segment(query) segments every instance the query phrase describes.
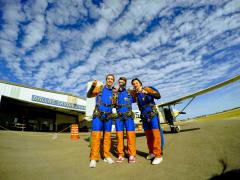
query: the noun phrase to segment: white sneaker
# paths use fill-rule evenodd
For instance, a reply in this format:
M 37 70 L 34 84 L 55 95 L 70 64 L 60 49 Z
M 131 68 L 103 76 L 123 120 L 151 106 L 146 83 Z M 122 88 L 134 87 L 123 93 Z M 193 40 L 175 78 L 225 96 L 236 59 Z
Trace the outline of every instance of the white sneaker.
M 156 165 L 161 163 L 163 159 L 162 157 L 158 158 L 157 157 L 155 158 L 154 159 L 152 162 L 153 165 Z
M 146 158 L 146 159 L 151 160 L 155 158 L 155 155 L 151 153 L 149 153 L 149 154 Z
M 129 163 L 135 163 L 136 161 L 134 156 L 130 156 L 129 159 Z
M 121 156 L 119 156 L 116 162 L 119 163 L 123 162 L 124 160 L 125 159 Z
M 113 164 L 114 162 L 111 157 L 107 157 L 109 158 L 104 158 L 104 162 L 108 163 L 109 164 Z
M 96 166 L 96 160 L 91 160 L 89 166 L 91 168 L 95 168 Z

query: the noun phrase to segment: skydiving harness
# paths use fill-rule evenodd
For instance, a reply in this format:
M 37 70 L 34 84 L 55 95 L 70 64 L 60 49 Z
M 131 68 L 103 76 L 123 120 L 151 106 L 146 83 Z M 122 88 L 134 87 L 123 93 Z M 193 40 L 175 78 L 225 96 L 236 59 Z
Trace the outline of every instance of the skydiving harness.
M 135 117 L 134 113 L 133 113 L 130 101 L 130 97 L 131 95 L 129 90 L 127 90 L 128 97 L 127 98 L 127 104 L 118 104 L 118 95 L 116 98 L 116 105 L 115 105 L 117 112 L 117 117 L 115 118 L 121 119 L 119 120 L 124 121 L 128 119 L 129 118 L 130 118 L 134 119 Z M 125 112 L 119 112 L 119 108 L 123 108 L 121 107 L 126 107 L 129 109 Z
M 95 108 L 93 112 L 93 118 L 94 118 L 98 117 L 101 121 L 105 122 L 111 119 L 114 119 L 114 115 L 111 110 L 111 112 L 105 112 L 100 110 L 99 107 L 101 105 L 105 106 L 106 107 L 112 107 L 112 108 L 114 107 L 113 102 L 110 104 L 108 104 L 101 102 L 102 98 L 102 94 L 104 86 L 102 86 L 104 85 L 100 86 L 100 91 L 98 95 L 98 100 L 96 104 Z
M 146 104 L 142 106 L 140 106 L 140 104 L 138 100 L 138 98 L 136 98 L 137 103 L 139 108 L 141 112 L 140 118 L 141 118 L 141 121 L 146 122 L 150 122 L 155 115 L 158 115 L 158 111 L 156 105 L 154 104 Z M 151 107 L 151 110 L 147 112 L 143 113 L 142 112 L 146 107 Z

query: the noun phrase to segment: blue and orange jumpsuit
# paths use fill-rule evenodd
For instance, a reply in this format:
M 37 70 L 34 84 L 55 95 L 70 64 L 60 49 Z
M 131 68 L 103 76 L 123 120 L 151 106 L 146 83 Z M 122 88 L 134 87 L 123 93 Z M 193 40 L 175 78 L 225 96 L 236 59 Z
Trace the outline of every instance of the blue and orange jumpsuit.
M 125 89 L 118 91 L 117 96 L 116 107 L 118 116 L 117 117 L 115 124 L 116 128 L 117 146 L 118 156 L 124 156 L 124 139 L 123 141 L 124 135 L 124 125 L 126 128 L 127 137 L 128 151 L 128 155 L 131 156 L 136 156 L 136 149 L 135 140 L 136 142 L 135 130 L 134 119 L 132 109 L 133 98 L 130 92 Z
M 163 135 L 161 131 L 160 133 L 160 126 L 157 109 L 156 110 L 154 99 L 160 99 L 160 94 L 157 89 L 156 89 L 152 87 L 144 87 L 143 89 L 148 92 L 146 93 L 148 94 L 141 93 L 143 92 L 136 93 L 136 99 L 139 109 L 141 113 L 141 117 L 143 125 L 143 129 L 144 129 L 147 140 L 148 150 L 149 148 L 149 153 L 154 154 L 156 158 L 157 157 L 162 157 L 163 141 Z
M 96 95 L 96 104 L 95 109 L 93 114 L 92 127 L 91 140 L 92 138 L 91 147 L 90 160 L 99 160 L 100 144 L 101 135 L 102 131 L 104 132 L 103 149 L 105 159 L 106 158 L 111 157 L 110 151 L 111 145 L 111 137 L 112 119 L 111 119 L 114 95 L 113 93 L 113 89 L 105 86 L 103 87 L 96 87 L 92 86 L 88 92 L 87 97 L 95 97 Z

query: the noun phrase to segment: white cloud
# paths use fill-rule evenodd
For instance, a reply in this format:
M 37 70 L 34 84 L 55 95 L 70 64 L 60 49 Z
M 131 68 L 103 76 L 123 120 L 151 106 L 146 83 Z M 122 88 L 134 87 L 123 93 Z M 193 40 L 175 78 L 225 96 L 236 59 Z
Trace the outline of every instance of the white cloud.
M 81 1 L 68 0 L 68 1 L 63 0 L 59 0 L 57 1 L 53 1 L 54 5 L 53 5 L 54 7 L 50 9 L 47 13 L 47 15 L 46 19 L 49 24 L 62 25 L 68 25 L 75 24 L 78 20 L 84 18 L 82 17 L 87 16 L 87 11 L 84 7 L 83 2 Z
M 38 15 L 44 15 L 46 9 L 48 4 L 47 0 L 29 0 L 31 1 L 26 1 L 22 7 L 23 9 L 27 20 L 34 20 L 34 18 Z
M 84 95 L 87 81 L 94 79 L 104 81 L 106 73 L 114 73 L 117 77 L 125 76 L 129 79 L 139 77 L 147 85 L 153 85 L 160 89 L 163 96 L 163 100 L 172 99 L 205 87 L 214 82 L 218 82 L 225 76 L 231 77 L 239 73 L 239 55 L 236 50 L 240 43 L 239 34 L 240 20 L 239 5 L 238 1 L 197 1 L 193 0 L 179 1 L 133 1 L 128 5 L 128 1 L 109 0 L 101 3 L 99 7 L 88 1 L 42 0 L 44 1 L 29 1 L 23 4 L 16 1 L 12 3 L 6 3 L 3 9 L 3 18 L 5 22 L 0 31 L 0 57 L 7 62 L 7 66 L 14 72 L 13 76 L 18 78 L 23 82 L 39 87 L 47 87 L 62 91 Z M 159 22 L 147 32 L 146 28 L 150 26 L 153 19 Z M 127 34 L 134 34 L 133 40 L 126 38 L 120 39 Z M 177 17 L 174 13 L 176 7 L 182 11 Z M 209 13 L 209 5 L 213 5 L 216 9 Z M 22 47 L 15 47 L 18 42 Z M 91 23 L 87 19 L 91 17 Z M 21 27 L 23 32 L 18 31 Z M 231 48 L 235 45 L 235 50 Z
M 226 14 L 231 13 L 235 11 L 239 11 L 240 9 L 240 2 L 238 1 L 230 1 L 228 4 L 227 2 L 223 8 L 223 13 Z
M 151 1 L 143 0 L 141 1 L 132 1 L 128 11 L 126 12 L 120 20 L 114 23 L 111 29 L 111 31 L 109 31 L 109 35 L 114 38 L 118 38 L 131 32 L 133 32 L 134 28 L 138 28 L 140 21 L 144 21 L 148 22 L 154 18 L 154 16 L 158 14 L 160 10 L 166 6 L 166 2 L 161 0 Z
M 9 1 L 6 3 L 1 3 L 3 7 L 0 7 L 4 9 L 3 17 L 3 21 L 6 22 L 3 24 L 3 28 L 0 32 L 0 38 L 5 39 L 12 41 L 16 41 L 18 37 L 18 32 L 19 28 L 18 27 L 19 23 L 25 19 L 24 13 L 21 10 L 21 6 L 19 1 L 17 0 L 12 0 L 14 1 Z
M 41 46 L 41 45 L 35 49 L 33 54 L 30 56 L 28 56 L 24 59 L 27 66 L 31 67 L 35 67 L 39 65 L 41 62 L 50 60 L 55 58 L 59 55 L 61 51 L 61 47 L 59 43 L 57 42 L 50 42 L 45 46 Z
M 9 58 L 11 57 L 15 49 L 15 44 L 10 41 L 2 39 L 0 39 L 1 48 L 0 49 L 0 53 L 2 57 Z
M 28 25 L 27 26 L 25 30 L 26 35 L 24 39 L 23 46 L 25 49 L 29 49 L 35 45 L 36 45 L 43 39 L 46 28 L 45 23 L 44 17 L 40 15 L 39 15 Z

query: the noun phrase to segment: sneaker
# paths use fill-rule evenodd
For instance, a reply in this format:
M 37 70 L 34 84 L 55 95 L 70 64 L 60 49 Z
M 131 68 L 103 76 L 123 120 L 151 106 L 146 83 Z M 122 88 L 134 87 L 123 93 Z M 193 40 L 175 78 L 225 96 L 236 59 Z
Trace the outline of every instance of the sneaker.
M 119 156 L 117 161 L 115 162 L 119 163 L 123 162 L 124 158 L 121 156 Z
M 129 159 L 129 163 L 135 163 L 136 161 L 135 162 L 135 157 L 134 156 L 130 156 Z
M 109 164 L 113 164 L 114 162 L 111 157 L 107 157 L 109 158 L 104 158 L 104 162 L 108 163 Z
M 155 158 L 155 155 L 151 153 L 149 153 L 149 154 L 146 158 L 146 159 L 151 160 Z
M 153 165 L 156 165 L 161 163 L 163 159 L 162 157 L 158 158 L 157 157 L 155 158 L 154 159 L 152 162 Z
M 95 168 L 96 166 L 96 160 L 91 160 L 89 166 L 91 168 Z

